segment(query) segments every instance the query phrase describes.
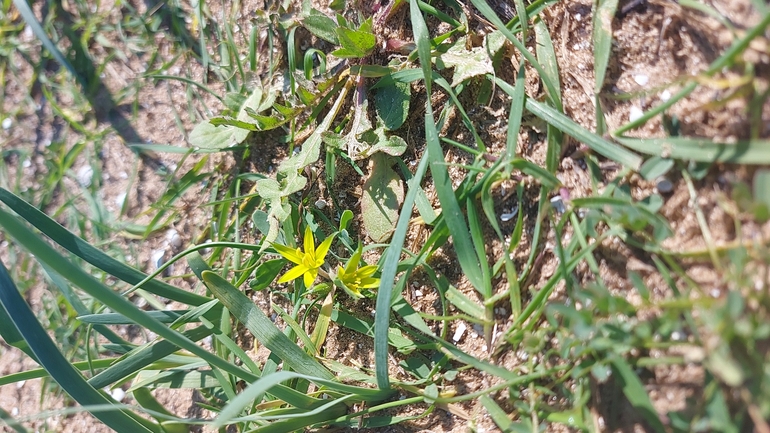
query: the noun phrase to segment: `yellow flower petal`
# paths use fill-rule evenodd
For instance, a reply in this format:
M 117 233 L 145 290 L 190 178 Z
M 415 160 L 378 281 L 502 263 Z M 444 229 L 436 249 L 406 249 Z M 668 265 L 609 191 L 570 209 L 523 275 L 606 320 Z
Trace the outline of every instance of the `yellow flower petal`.
M 305 274 L 309 270 L 304 266 L 300 265 L 294 267 L 281 277 L 278 281 L 278 283 L 282 283 L 286 282 L 291 281 Z
M 368 265 L 358 269 L 357 273 L 360 278 L 365 278 L 369 277 L 375 273 L 377 269 L 378 268 L 374 265 Z
M 318 272 L 317 268 L 312 268 L 314 269 L 308 269 L 304 274 L 303 281 L 305 285 L 306 288 L 310 288 L 314 282 L 317 276 Z
M 304 236 L 304 248 L 305 254 L 313 254 L 314 250 L 315 250 L 314 241 L 313 235 L 309 227 L 310 226 L 306 226 Z
M 360 288 L 367 289 L 378 288 L 380 284 L 380 279 L 378 278 L 363 278 L 361 281 Z
M 298 249 L 293 249 L 283 245 L 277 244 L 271 244 L 276 250 L 279 254 L 288 260 L 296 264 L 301 264 L 304 254 Z
M 323 263 L 326 256 L 330 248 L 332 241 L 333 243 L 334 236 L 329 236 L 320 244 L 318 248 L 315 252 L 315 256 L 316 262 L 319 266 Z

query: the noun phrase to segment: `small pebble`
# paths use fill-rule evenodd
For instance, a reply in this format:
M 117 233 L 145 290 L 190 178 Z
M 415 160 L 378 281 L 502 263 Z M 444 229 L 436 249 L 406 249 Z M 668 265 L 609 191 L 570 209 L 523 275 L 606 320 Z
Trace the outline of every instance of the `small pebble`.
M 126 192 L 121 192 L 115 197 L 114 202 L 116 206 L 116 207 L 121 208 L 123 207 L 127 194 Z
M 213 348 L 213 337 L 211 336 L 206 336 L 202 341 L 205 346 L 205 347 L 212 348 Z
M 19 415 L 19 408 L 17 407 L 13 407 L 11 410 L 11 415 L 15 417 Z
M 467 329 L 467 328 L 466 324 L 461 322 L 458 326 L 452 338 L 455 343 L 459 342 L 459 341 L 462 337 Z
M 143 297 L 137 297 L 134 303 L 137 307 L 137 308 L 142 309 L 148 304 L 148 301 Z
M 509 212 L 504 213 L 500 215 L 500 218 L 502 222 L 506 222 L 511 220 L 516 216 L 518 212 L 518 208 L 514 208 Z
M 664 102 L 668 101 L 671 97 L 671 95 L 670 91 L 666 89 L 660 94 L 660 100 Z
M 151 262 L 155 267 L 156 270 L 160 268 L 164 263 L 164 258 L 165 252 L 162 250 L 154 250 L 151 254 Z
M 327 202 L 325 200 L 321 199 L 320 199 L 315 202 L 316 209 L 317 207 L 319 210 L 323 210 L 327 206 Z
M 484 329 L 482 325 L 477 323 L 472 326 L 472 328 L 477 338 L 478 337 L 484 334 Z
M 13 122 L 11 118 L 4 118 L 2 122 L 2 128 L 5 130 L 9 130 L 12 125 Z
M 182 244 L 182 240 L 178 233 L 176 229 L 172 228 L 166 232 L 166 238 L 172 248 L 176 249 L 180 248 Z
M 118 402 L 122 402 L 126 395 L 125 391 L 121 388 L 117 388 L 113 390 L 112 390 L 111 394 L 112 398 Z
M 630 109 L 629 116 L 629 121 L 633 122 L 640 118 L 644 115 L 644 113 L 640 107 L 636 106 L 632 106 Z
M 673 191 L 673 184 L 668 178 L 664 177 L 661 177 L 657 179 L 656 184 L 657 191 L 663 194 L 665 194 L 669 193 Z
M 25 159 L 22 163 L 22 167 L 27 168 L 31 167 L 32 163 L 30 159 Z
M 418 289 L 414 291 L 414 293 L 415 297 L 419 298 L 423 296 L 423 292 L 420 290 Z
M 638 74 L 633 77 L 633 78 L 636 83 L 641 86 L 646 86 L 649 82 L 649 76 L 648 76 L 644 74 Z
M 560 196 L 555 196 L 550 199 L 550 201 L 552 206 L 553 206 L 557 213 L 564 213 L 566 210 L 566 206 L 565 206 L 563 198 Z
M 78 183 L 81 187 L 86 188 L 90 186 L 92 182 L 93 174 L 94 173 L 92 167 L 89 165 L 85 165 L 81 167 L 77 170 L 76 178 Z

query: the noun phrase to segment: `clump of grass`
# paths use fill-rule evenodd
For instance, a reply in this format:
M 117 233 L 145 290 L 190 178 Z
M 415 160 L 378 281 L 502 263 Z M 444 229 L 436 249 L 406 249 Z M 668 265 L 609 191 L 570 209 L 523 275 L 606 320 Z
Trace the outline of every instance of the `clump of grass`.
M 267 36 L 253 36 L 243 57 L 230 27 L 201 29 L 199 43 L 175 26 L 179 43 L 191 47 L 193 57 L 217 70 L 231 93 L 221 98 L 226 110 L 190 133 L 194 153 L 232 152 L 244 160 L 254 151 L 250 144 L 273 133 L 289 144 L 289 155 L 272 174 L 237 173 L 224 183 L 203 170 L 206 155 L 186 173 L 172 173 L 149 225 L 125 227 L 145 238 L 177 217 L 176 201 L 199 181 L 212 181 L 211 224 L 197 242 L 147 276 L 92 245 L 110 234 L 81 230 L 93 243 L 64 227 L 29 202 L 46 206 L 83 146 L 54 148 L 43 194 L 24 198 L 0 188 L 0 228 L 31 256 L 12 251 L 13 273 L 0 268 L 0 336 L 39 363 L 42 369 L 2 376 L 0 385 L 36 377 L 51 377 L 79 404 L 115 431 L 185 431 L 190 425 L 233 426 L 242 431 L 290 431 L 319 426 L 383 427 L 423 416 L 438 408 L 461 414 L 460 403 L 474 402 L 504 431 L 535 431 L 552 422 L 591 432 L 616 409 L 606 397 L 617 391 L 638 420 L 653 430 L 734 430 L 763 425 L 770 412 L 764 377 L 767 299 L 740 270 L 764 266 L 767 256 L 762 246 L 714 246 L 702 209 L 695 209 L 712 265 L 731 289 L 724 299 L 711 299 L 682 269 L 693 254 L 672 251 L 662 245 L 673 233 L 661 214 L 662 196 L 634 199 L 628 177 L 636 171 L 651 178 L 678 169 L 696 203 L 698 166 L 680 161 L 767 164 L 766 140 L 755 138 L 730 144 L 689 137 L 638 139 L 621 135 L 663 112 L 698 86 L 695 79 L 669 100 L 607 135 L 601 103 L 617 2 L 597 2 L 593 26 L 596 132 L 583 128 L 565 114 L 554 44 L 542 13 L 554 2 L 515 3 L 518 15 L 506 24 L 484 0 L 472 0 L 476 13 L 451 2 L 437 6 L 413 0 L 408 3 L 408 23 L 415 45 L 390 40 L 390 47 L 408 47 L 403 57 L 380 63 L 376 33 L 401 6 L 399 1 L 368 18 L 327 15 L 304 6 L 284 21 L 275 10 L 259 17 Z M 650 368 L 698 364 L 706 373 L 699 394 L 687 409 L 660 418 L 644 384 Z M 85 348 L 66 358 L 16 288 L 30 284 L 32 256 L 60 293 L 70 315 L 49 314 L 49 321 L 68 335 L 83 331 Z M 621 167 L 604 188 L 577 199 L 564 193 L 558 174 L 565 137 L 577 139 L 593 152 L 585 156 L 593 186 L 600 184 L 600 158 Z M 509 102 L 504 151 L 494 156 L 467 112 L 471 86 L 501 91 Z M 361 174 L 360 160 L 371 160 L 370 177 L 383 181 L 364 183 L 360 240 L 350 224 L 356 210 L 311 202 L 318 181 L 336 198 L 337 167 L 346 163 Z M 650 287 L 638 273 L 627 273 L 629 292 L 611 291 L 599 261 L 601 245 L 615 241 L 643 256 L 667 287 Z M 374 368 L 357 368 L 324 356 L 331 322 L 373 340 Z M 161 388 L 194 388 L 203 395 L 214 419 L 183 419 L 168 412 L 149 391 Z M 394 170 L 395 158 L 416 145 L 401 137 L 417 91 L 425 93 L 424 148 L 412 169 Z M 541 166 L 519 154 L 517 138 L 526 113 L 545 123 L 545 159 Z M 438 292 L 442 315 L 427 315 L 403 296 L 411 278 L 419 273 Z M 707 76 L 734 65 L 747 46 L 767 29 L 767 14 L 706 69 Z M 505 231 L 495 210 L 498 186 L 517 178 L 515 222 Z M 190 293 L 159 278 L 168 267 L 184 259 L 205 293 Z M 487 350 L 470 352 L 447 333 L 464 318 L 478 324 Z M 259 83 L 250 88 L 247 71 L 255 71 L 263 45 L 285 44 L 286 63 L 272 62 Z M 271 353 L 261 366 L 236 342 L 236 329 L 244 329 Z M 459 372 L 491 378 L 486 388 L 457 396 L 451 386 Z M 112 328 L 132 324 L 158 336 L 142 346 L 123 339 Z M 266 314 L 242 289 L 268 290 L 285 302 Z M 161 297 L 184 306 L 177 310 L 140 310 L 126 298 L 136 292 L 162 307 Z M 303 29 L 336 49 L 298 52 L 297 35 Z M 428 237 L 413 252 L 405 246 L 416 209 Z M 432 259 L 451 250 L 463 278 L 447 278 Z M 374 319 L 361 318 L 335 289 L 375 305 Z M 136 405 L 119 405 L 99 389 L 126 386 Z M 442 135 L 444 125 L 460 121 L 471 137 L 466 144 Z M 470 19 L 492 25 L 481 46 L 473 46 Z M 520 68 L 509 82 L 499 60 L 515 51 Z M 533 285 L 546 253 L 553 257 L 554 273 Z M 526 73 L 535 73 L 545 95 L 527 95 Z M 207 52 L 207 36 L 222 40 L 218 66 Z M 419 402 L 430 409 L 412 417 L 392 414 Z M 179 151 L 168 146 L 133 144 L 138 152 Z M 447 161 L 446 148 L 469 155 L 463 165 Z M 261 233 L 256 244 L 241 241 L 251 224 Z M 511 367 L 497 362 L 512 352 L 525 360 Z M 202 4 L 192 13 L 199 26 L 209 22 Z M 523 212 L 526 194 L 538 198 L 531 215 Z M 532 30 L 537 44 L 533 54 L 521 40 Z M 682 345 L 699 355 L 687 357 L 669 351 Z M 94 275 L 108 275 L 121 283 L 111 288 Z M 392 357 L 402 360 L 403 375 L 393 375 Z M 431 32 L 427 22 L 443 22 L 444 33 Z M 24 429 L 3 410 L 1 418 L 16 429 Z M 487 248 L 490 238 L 502 246 L 495 256 Z M 188 81 L 153 71 L 147 77 Z M 173 8 L 169 20 L 180 25 L 181 11 Z M 512 316 L 503 321 L 495 311 L 502 306 Z M 362 265 L 365 252 L 379 261 Z M 438 203 L 428 201 L 428 189 L 434 191 Z M 380 243 L 363 244 L 368 233 Z M 273 74 L 286 76 L 280 89 Z M 211 338 L 211 350 L 198 343 Z M 372 91 L 375 108 L 367 109 Z M 524 251 L 525 260 L 511 258 Z M 241 193 L 253 181 L 253 191 Z

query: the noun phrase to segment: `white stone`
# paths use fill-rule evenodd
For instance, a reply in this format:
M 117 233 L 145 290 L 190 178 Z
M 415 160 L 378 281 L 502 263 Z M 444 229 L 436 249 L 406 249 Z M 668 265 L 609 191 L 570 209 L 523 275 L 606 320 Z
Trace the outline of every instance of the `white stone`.
M 643 116 L 644 114 L 641 108 L 637 106 L 632 106 L 630 109 L 629 116 L 629 120 L 632 122 L 637 120 Z
M 182 244 L 182 240 L 178 233 L 176 229 L 172 228 L 166 231 L 166 239 L 171 247 L 175 249 L 180 248 Z
M 2 128 L 5 130 L 9 130 L 12 125 L 13 122 L 11 118 L 4 118 L 2 122 Z
M 151 262 L 155 268 L 155 269 L 159 269 L 164 263 L 164 258 L 165 252 L 162 250 L 154 250 L 151 254 Z
M 118 402 L 122 402 L 126 395 L 125 391 L 121 388 L 117 388 L 113 390 L 112 390 L 111 394 L 112 398 Z
M 81 167 L 77 170 L 76 178 L 78 183 L 81 187 L 86 188 L 90 186 L 92 182 L 93 174 L 93 168 L 89 165 L 85 165 Z
M 517 207 L 508 212 L 504 213 L 500 215 L 500 219 L 502 222 L 506 222 L 512 220 L 517 215 L 518 211 L 518 207 Z
M 116 206 L 116 207 L 121 208 L 123 207 L 127 194 L 126 192 L 121 192 L 115 197 L 114 202 Z
M 649 82 L 649 76 L 645 74 L 638 74 L 633 76 L 633 78 L 636 83 L 641 86 L 646 86 Z
M 467 327 L 464 322 L 460 322 L 452 338 L 455 343 L 459 342 L 459 341 L 462 337 L 467 329 Z

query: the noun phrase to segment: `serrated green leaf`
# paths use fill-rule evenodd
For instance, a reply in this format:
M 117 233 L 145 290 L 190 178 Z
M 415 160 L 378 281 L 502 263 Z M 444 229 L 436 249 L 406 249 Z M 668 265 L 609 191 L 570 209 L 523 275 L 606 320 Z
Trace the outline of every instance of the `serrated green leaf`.
M 458 39 L 450 49 L 435 60 L 438 67 L 454 68 L 451 86 L 453 87 L 472 77 L 477 76 L 494 73 L 494 69 L 490 58 L 485 47 L 476 47 L 469 49 L 466 48 L 466 37 Z
M 336 22 L 316 9 L 311 9 L 308 14 L 302 20 L 303 26 L 314 35 L 322 39 L 335 45 L 340 45 L 336 30 L 338 26 Z
M 339 58 L 361 58 L 367 56 L 374 48 L 376 44 L 376 39 L 375 35 L 369 32 L 360 30 L 354 30 L 344 27 L 339 27 L 335 29 L 339 42 L 342 48 L 331 53 Z

